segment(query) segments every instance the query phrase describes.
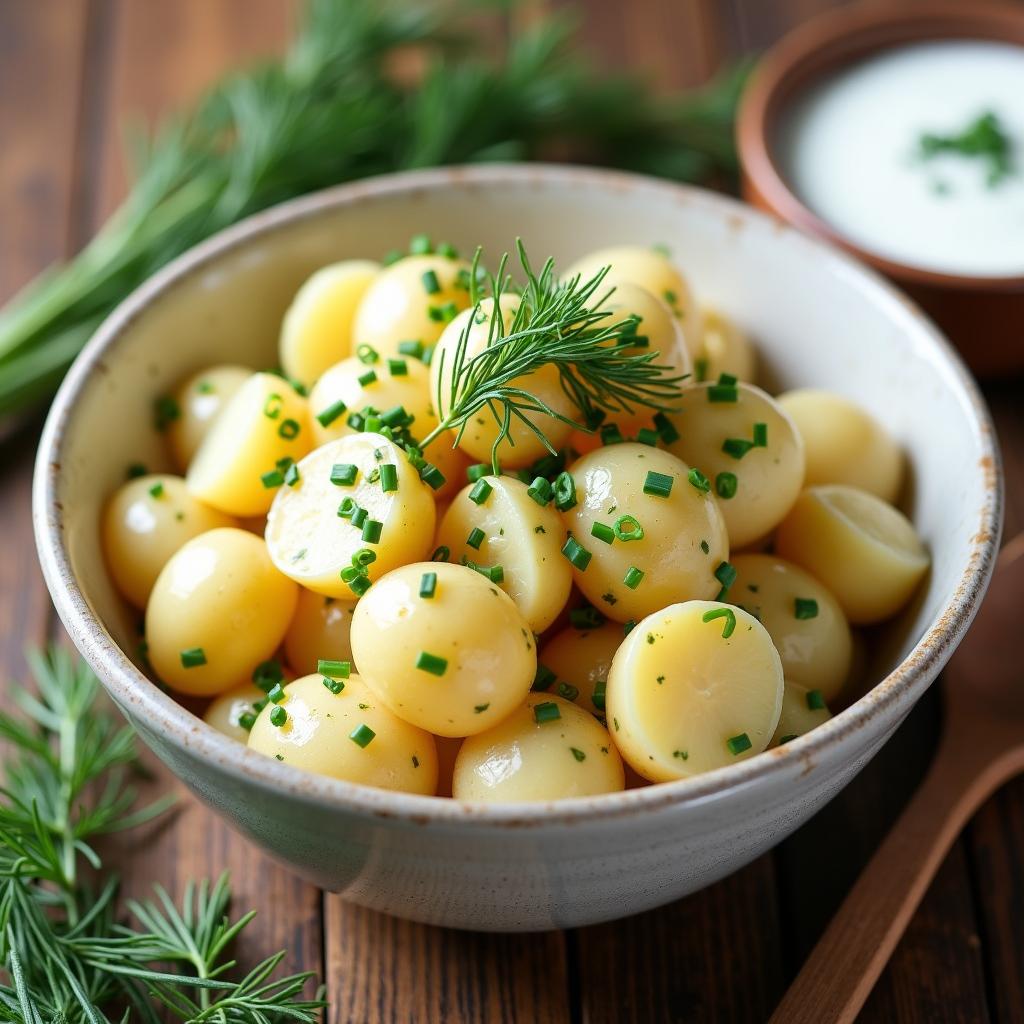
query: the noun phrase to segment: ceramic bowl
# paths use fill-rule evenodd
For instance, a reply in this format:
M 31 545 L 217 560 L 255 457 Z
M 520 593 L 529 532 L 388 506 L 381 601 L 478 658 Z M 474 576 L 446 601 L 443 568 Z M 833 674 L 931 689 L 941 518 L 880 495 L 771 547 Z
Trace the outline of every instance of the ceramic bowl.
M 62 621 L 112 697 L 151 748 L 194 792 L 252 840 L 314 882 L 369 907 L 421 921 L 470 929 L 532 930 L 588 924 L 646 910 L 707 885 L 757 857 L 816 812 L 866 764 L 928 687 L 963 635 L 986 588 L 998 542 L 1002 496 L 998 455 L 987 411 L 956 354 L 932 324 L 897 291 L 850 258 L 734 201 L 705 191 L 618 173 L 551 166 L 494 166 L 409 173 L 343 186 L 263 212 L 206 242 L 158 273 L 111 314 L 73 366 L 53 406 L 41 441 L 34 491 L 35 530 L 43 569 Z M 522 236 L 533 254 L 552 254 L 562 265 L 591 248 L 616 243 L 668 243 L 702 300 L 726 311 L 757 338 L 769 387 L 815 384 L 849 395 L 883 419 L 909 452 L 913 479 L 905 504 L 932 551 L 933 570 L 915 605 L 881 635 L 872 690 L 816 731 L 781 748 L 691 780 L 555 804 L 478 806 L 366 788 L 302 772 L 250 751 L 206 726 L 148 679 L 135 664 L 137 618 L 116 598 L 97 543 L 100 508 L 132 462 L 167 465 L 151 422 L 153 399 L 182 377 L 215 361 L 273 365 L 281 315 L 302 279 L 326 262 L 390 250 L 421 230 L 470 250 L 479 241 L 492 256 Z
M 897 46 L 937 40 L 964 39 L 992 40 L 1024 46 L 1024 7 L 1002 3 L 933 0 L 925 5 L 855 4 L 831 10 L 801 24 L 771 48 L 758 63 L 744 91 L 737 119 L 737 142 L 742 167 L 745 198 L 807 232 L 838 244 L 899 284 L 939 323 L 960 349 L 973 370 L 984 377 L 1024 371 L 1024 341 L 1019 327 L 1024 316 L 1024 276 L 989 277 L 937 272 L 888 259 L 851 241 L 809 209 L 789 186 L 777 157 L 778 128 L 790 103 L 815 82 L 846 66 Z

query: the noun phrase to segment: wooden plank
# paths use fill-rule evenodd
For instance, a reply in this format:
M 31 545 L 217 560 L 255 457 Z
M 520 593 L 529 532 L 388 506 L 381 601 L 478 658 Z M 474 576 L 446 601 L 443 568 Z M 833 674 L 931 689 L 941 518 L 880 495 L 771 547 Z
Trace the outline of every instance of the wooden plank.
M 507 1024 L 567 1024 L 570 1020 L 567 968 L 562 937 L 558 932 L 539 935 L 486 935 L 431 927 L 389 917 L 345 903 L 336 896 L 326 896 L 326 974 L 332 1003 L 329 1024 L 390 1024 L 394 1022 L 443 1022 L 447 1024 L 475 1024 L 486 1021 Z
M 621 921 L 579 930 L 576 940 L 582 1024 L 658 1024 L 684 1021 L 688 1024 L 716 1024 L 765 1021 L 781 994 L 783 982 L 776 900 L 771 857 L 764 857 L 734 875 L 668 907 Z

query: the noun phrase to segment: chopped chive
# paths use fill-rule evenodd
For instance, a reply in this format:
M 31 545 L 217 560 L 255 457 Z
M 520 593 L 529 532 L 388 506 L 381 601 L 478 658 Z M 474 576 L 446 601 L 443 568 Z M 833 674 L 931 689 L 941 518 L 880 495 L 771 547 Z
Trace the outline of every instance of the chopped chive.
M 448 661 L 444 658 L 422 650 L 419 654 L 415 663 L 415 667 L 431 674 L 439 677 L 444 675 L 448 666 Z
M 554 672 L 539 662 L 531 689 L 534 691 L 546 691 L 557 678 Z
M 356 431 L 362 431 L 364 428 L 364 417 L 358 413 L 351 413 L 347 419 L 347 425 Z
M 446 562 L 449 560 L 451 552 L 449 547 L 445 545 L 439 545 L 433 552 L 430 557 L 430 561 L 435 562 Z
M 795 600 L 795 618 L 799 620 L 806 620 L 816 618 L 819 611 L 817 600 L 797 597 Z
M 337 511 L 338 517 L 345 518 L 351 518 L 358 507 L 355 501 L 352 497 L 346 497 L 340 504 Z
M 673 479 L 671 476 L 653 471 L 648 471 L 643 488 L 643 492 L 650 495 L 667 498 L 671 492 L 673 484 Z
M 606 709 L 606 694 L 607 680 L 596 680 L 591 698 L 591 702 L 596 709 L 603 711 Z
M 454 302 L 450 301 L 440 306 L 428 305 L 428 316 L 433 322 L 450 323 L 458 313 L 458 309 Z
M 263 412 L 264 416 L 271 419 L 275 419 L 279 417 L 283 406 L 283 399 L 281 395 L 277 393 L 271 393 L 267 398 L 264 405 Z
M 165 491 L 164 484 L 161 482 L 157 482 L 148 488 L 148 492 L 154 499 L 159 499 L 164 495 Z
M 359 577 L 363 575 L 361 568 L 353 565 L 350 565 L 340 570 L 339 576 L 343 582 L 350 584 Z
M 376 371 L 371 369 L 360 375 L 357 379 L 359 384 L 364 388 L 377 381 L 377 376 Z
M 556 691 L 558 695 L 567 700 L 573 701 L 579 696 L 579 691 L 577 687 L 571 684 L 564 682 L 559 682 Z
M 637 441 L 651 447 L 656 447 L 660 439 L 660 435 L 657 431 L 650 428 L 644 427 L 639 430 L 637 436 Z
M 720 383 L 710 385 L 707 392 L 709 402 L 716 403 L 735 403 L 738 399 L 738 390 L 735 384 L 724 384 Z
M 482 704 L 474 706 L 474 712 L 478 714 L 486 711 L 490 706 L 490 701 Z
M 383 422 L 379 416 L 372 414 L 368 414 L 365 418 L 362 427 L 362 432 L 377 433 L 383 428 Z
M 286 709 L 280 706 L 276 706 L 271 710 L 270 717 L 270 721 L 273 726 L 280 728 L 288 721 L 288 714 Z
M 410 255 L 427 255 L 433 253 L 434 249 L 431 240 L 429 236 L 425 234 L 417 234 L 410 239 L 409 248 Z
M 407 340 L 399 343 L 398 348 L 399 353 L 404 356 L 409 356 L 418 359 L 422 359 L 424 348 L 423 342 L 419 340 Z
M 624 636 L 628 636 L 635 628 L 637 624 L 635 620 L 630 620 L 623 624 L 623 630 Z
M 172 396 L 161 396 L 154 402 L 154 425 L 158 431 L 163 432 L 174 421 L 180 418 L 181 412 L 178 402 Z
M 682 760 L 688 760 L 688 751 L 679 749 L 678 749 L 673 752 L 673 758 L 678 758 Z
M 623 580 L 624 585 L 635 591 L 642 581 L 645 575 L 643 571 L 631 565 L 627 571 Z
M 436 249 L 437 254 L 449 259 L 456 259 L 458 256 L 458 251 L 451 243 L 445 242 L 439 242 Z
M 420 478 L 431 487 L 435 491 L 444 486 L 446 479 L 444 475 L 440 469 L 431 463 L 424 463 L 419 470 Z
M 392 464 L 384 464 L 380 466 L 380 481 L 382 492 L 393 492 L 398 490 L 398 479 L 396 466 Z
M 343 400 L 339 399 L 331 404 L 321 412 L 316 415 L 316 419 L 320 424 L 324 428 L 328 427 L 343 414 L 347 411 L 347 405 Z
M 737 570 L 729 563 L 723 560 L 714 571 L 714 576 L 723 587 L 717 600 L 721 600 L 735 581 L 737 576 Z
M 643 538 L 645 534 L 643 527 L 640 523 L 634 516 L 627 514 L 618 518 L 613 526 L 613 530 L 615 538 L 623 542 L 635 541 Z
M 553 702 L 542 702 L 533 707 L 535 723 L 542 724 L 560 719 L 560 710 L 557 704 Z
M 422 573 L 419 591 L 419 597 L 426 599 L 430 599 L 435 596 L 437 581 L 437 572 L 428 572 L 423 574 Z
M 602 523 L 596 521 L 592 524 L 591 531 L 591 535 L 607 544 L 612 544 L 616 536 L 614 529 Z
M 371 728 L 364 724 L 360 724 L 349 734 L 349 738 L 361 748 L 365 749 L 377 734 Z
M 413 420 L 402 405 L 398 405 L 387 410 L 381 414 L 381 419 L 382 423 L 392 428 L 406 426 Z
M 317 672 L 320 674 L 330 678 L 349 678 L 352 666 L 350 661 L 319 659 L 317 665 Z
M 605 618 L 597 609 L 590 606 L 586 606 L 581 608 L 572 609 L 569 614 L 570 623 L 574 628 L 581 629 L 594 629 L 599 627 L 606 621 Z
M 580 545 L 574 538 L 569 536 L 562 548 L 561 552 L 570 562 L 574 567 L 580 571 L 586 571 L 592 557 L 592 554 Z
M 738 379 L 735 375 L 724 373 L 719 374 L 718 384 L 724 386 L 736 386 L 738 383 Z
M 358 467 L 354 464 L 333 464 L 330 476 L 331 483 L 337 486 L 351 486 L 355 483 L 358 473 Z
M 688 473 L 688 480 L 691 485 L 701 493 L 707 493 L 710 489 L 711 485 L 706 475 L 696 468 L 691 468 Z
M 754 446 L 753 442 L 738 438 L 727 438 L 722 445 L 722 451 L 734 458 L 738 460 L 743 458 Z
M 751 749 L 752 745 L 751 741 L 745 732 L 727 739 L 727 746 L 729 750 L 733 755 L 737 755 Z
M 623 443 L 624 439 L 619 426 L 614 423 L 604 425 L 600 429 L 600 435 L 602 444 L 606 446 Z
M 388 369 L 391 376 L 408 376 L 408 365 L 404 359 L 388 358 Z
M 576 506 L 577 502 L 575 482 L 570 473 L 563 471 L 555 478 L 553 490 L 555 507 L 560 511 L 567 511 Z
M 723 607 L 708 610 L 702 617 L 702 621 L 706 623 L 722 618 L 726 620 L 721 634 L 724 639 L 728 639 L 734 632 L 736 625 L 736 619 L 735 614 L 732 609 Z
M 247 731 L 251 731 L 256 721 L 256 715 L 251 712 L 243 712 L 238 719 L 238 726 Z
M 199 647 L 187 649 L 180 651 L 180 660 L 183 667 L 187 669 L 201 666 L 207 664 L 207 660 L 203 648 Z
M 780 746 L 784 745 L 797 738 L 798 738 L 798 734 L 788 734 L 781 737 L 778 743 L 779 747 Z
M 361 597 L 372 585 L 370 581 L 366 576 L 359 575 L 350 581 L 348 581 L 348 585 L 353 592 L 357 597 Z
M 707 540 L 701 540 L 700 545 L 701 549 L 704 554 L 709 554 L 710 548 Z
M 376 553 L 368 548 L 361 548 L 354 553 L 352 557 L 352 566 L 359 568 L 364 568 L 376 561 L 377 557 Z
M 526 490 L 529 497 L 542 507 L 546 507 L 551 500 L 553 493 L 553 489 L 551 483 L 545 478 L 541 476 L 537 476 Z
M 738 486 L 738 480 L 735 474 L 728 472 L 718 473 L 715 479 L 715 484 L 716 494 L 723 499 L 730 499 L 734 497 L 737 492 Z
M 425 291 L 429 294 L 438 294 L 442 289 L 440 283 L 434 270 L 427 270 L 421 276 L 421 280 Z
M 479 550 L 480 547 L 486 535 L 482 529 L 475 527 L 469 534 L 466 541 L 467 545 L 475 550 Z
M 362 529 L 369 516 L 368 510 L 360 506 L 356 506 L 351 515 L 351 523 L 355 528 Z
M 492 493 L 493 489 L 490 483 L 484 479 L 479 479 L 474 485 L 468 496 L 471 501 L 477 505 L 483 505 Z
M 371 519 L 367 519 L 363 525 L 362 530 L 361 538 L 364 542 L 375 544 L 379 543 L 382 532 L 382 522 Z
M 464 560 L 464 564 L 469 568 L 488 578 L 491 582 L 501 584 L 504 580 L 504 570 L 501 565 L 487 566 L 481 565 L 469 560 Z
M 661 440 L 664 444 L 669 445 L 673 443 L 680 438 L 680 434 L 674 425 L 665 413 L 659 412 L 654 417 L 654 422 Z
M 705 382 L 708 377 L 709 362 L 707 358 L 698 358 L 694 360 L 694 378 L 696 382 Z
M 585 760 L 586 756 L 585 752 L 579 749 L 574 747 L 570 747 L 571 752 L 573 756 L 577 762 L 581 762 Z
M 468 483 L 476 483 L 482 478 L 490 473 L 492 466 L 485 464 L 473 464 L 467 468 L 466 472 Z
M 126 478 L 129 480 L 136 479 L 147 474 L 147 470 L 144 464 L 138 463 L 133 463 L 128 466 L 126 472 Z
M 267 698 L 271 703 L 280 704 L 285 698 L 285 693 L 281 682 L 277 682 L 267 693 Z
M 366 365 L 371 365 L 377 362 L 379 358 L 377 351 L 369 344 L 364 343 L 357 346 L 356 354 L 360 362 Z
M 322 683 L 332 694 L 337 695 L 341 693 L 345 688 L 345 684 L 342 680 L 324 676 L 322 679 Z
M 806 695 L 806 703 L 809 710 L 823 710 L 827 709 L 826 703 L 823 695 L 820 690 L 815 689 L 810 691 Z
M 279 436 L 286 440 L 292 440 L 298 436 L 301 431 L 301 426 L 296 420 L 289 418 L 281 422 L 278 431 Z
M 767 424 L 762 422 L 758 422 L 753 425 L 753 445 L 756 447 L 767 447 Z
M 256 666 L 251 677 L 254 684 L 265 692 L 269 691 L 273 685 L 282 681 L 284 677 L 280 663 L 273 659 L 269 659 Z

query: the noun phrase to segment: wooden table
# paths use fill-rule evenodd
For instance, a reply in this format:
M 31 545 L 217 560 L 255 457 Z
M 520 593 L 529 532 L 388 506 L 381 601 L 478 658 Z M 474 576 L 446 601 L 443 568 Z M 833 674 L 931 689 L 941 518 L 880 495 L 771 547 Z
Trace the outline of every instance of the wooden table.
M 350 906 L 295 879 L 193 801 L 147 843 L 144 857 L 128 845 L 111 853 L 123 864 L 129 892 L 141 892 L 155 879 L 178 889 L 186 878 L 231 869 L 239 905 L 261 912 L 239 952 L 242 961 L 287 947 L 291 968 L 317 970 L 327 979 L 332 1022 L 491 1022 L 538 1024 L 763 1021 L 847 888 L 921 776 L 933 749 L 940 711 L 934 689 L 878 757 L 833 803 L 776 850 L 735 875 L 672 906 L 625 921 L 570 932 L 516 937 L 456 933 L 395 920 Z M 171 110 L 240 59 L 280 49 L 295 9 L 284 0 L 0 0 L 0 298 L 49 264 L 82 246 L 125 189 L 119 130 L 128 116 Z M 985 807 L 953 849 L 862 1016 L 868 1022 L 1024 1022 L 1024 785 L 1011 784 Z M 589 0 L 584 36 L 617 64 L 634 63 L 673 87 L 700 83 L 728 56 L 765 47 L 791 24 L 830 4 L 832 0 L 638 0 L 619 4 Z M 38 570 L 30 532 L 29 483 L 38 423 L 0 446 L 0 662 L 4 678 L 23 674 L 22 648 L 59 631 Z M 1024 381 L 987 386 L 1007 462 L 1007 535 L 1024 527 Z M 518 17 L 534 16 L 541 4 L 535 0 Z M 160 772 L 159 786 L 175 784 Z

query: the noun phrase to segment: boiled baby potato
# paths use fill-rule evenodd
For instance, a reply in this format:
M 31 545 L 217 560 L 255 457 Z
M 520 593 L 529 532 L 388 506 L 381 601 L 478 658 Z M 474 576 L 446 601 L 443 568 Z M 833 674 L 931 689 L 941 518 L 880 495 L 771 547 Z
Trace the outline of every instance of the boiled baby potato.
M 435 794 L 438 768 L 434 739 L 430 734 L 398 718 L 385 708 L 357 675 L 334 679 L 315 674 L 302 677 L 284 687 L 282 699 L 265 707 L 252 727 L 248 742 L 250 748 L 303 770 L 358 784 L 424 795 Z
M 789 511 L 801 490 L 804 474 L 803 442 L 792 421 L 767 394 L 752 385 L 737 383 L 730 378 L 720 378 L 718 382 L 697 384 L 685 390 L 680 410 L 669 417 L 680 436 L 669 445 L 669 450 L 704 476 L 700 486 L 706 486 L 717 497 L 733 549 L 745 547 L 767 535 Z
M 404 356 L 388 359 L 351 357 L 329 368 L 312 389 L 308 400 L 315 447 L 330 440 L 360 432 L 348 422 L 350 413 L 361 414 L 370 407 L 383 415 L 401 409 L 413 418 L 407 430 L 418 443 L 430 435 L 439 424 L 431 403 L 429 370 L 419 359 Z M 455 492 L 463 483 L 468 459 L 454 444 L 454 434 L 448 431 L 432 442 L 425 456 L 445 476 L 445 482 L 435 493 L 436 498 Z
M 554 635 L 540 651 L 537 686 L 548 692 L 568 700 L 592 713 L 603 717 L 605 712 L 605 696 L 609 671 L 613 657 L 624 638 L 623 627 L 617 623 L 606 623 L 591 629 L 566 628 Z
M 350 354 L 353 321 L 357 307 L 380 269 L 380 264 L 369 260 L 352 259 L 332 264 L 317 271 L 301 286 L 284 316 L 279 343 L 279 360 L 284 373 L 310 388 L 325 370 Z
M 553 505 L 541 506 L 529 496 L 529 486 L 515 478 L 485 476 L 456 495 L 440 524 L 436 544 L 449 548 L 449 561 L 475 564 L 491 570 L 500 567 L 500 577 L 494 581 L 511 597 L 533 632 L 539 633 L 551 625 L 566 603 L 572 583 L 572 568 L 561 554 L 566 529 Z
M 699 355 L 700 331 L 700 314 L 687 281 L 665 253 L 657 249 L 638 246 L 615 246 L 594 251 L 576 262 L 563 273 L 563 279 L 569 279 L 578 275 L 584 284 L 606 267 L 611 267 L 594 294 L 601 295 L 610 289 L 623 284 L 637 285 L 664 302 L 680 324 L 685 342 L 691 356 Z
M 301 588 L 295 612 L 284 639 L 284 652 L 288 663 L 299 675 L 316 672 L 319 660 L 352 661 L 350 634 L 354 604 Z
M 166 475 L 146 475 L 131 480 L 119 487 L 104 508 L 101 527 L 102 540 L 106 563 L 117 589 L 134 605 L 143 609 L 158 575 L 171 556 L 187 541 L 211 529 L 234 525 L 232 518 L 194 498 L 188 491 L 183 478 Z
M 470 267 L 465 261 L 438 255 L 414 255 L 400 260 L 379 272 L 363 296 L 356 311 L 352 329 L 352 347 L 355 352 L 362 346 L 369 346 L 381 357 L 399 357 L 401 342 L 420 342 L 424 347 L 434 344 L 457 313 L 468 307 L 470 301 L 469 282 Z
M 305 587 L 323 595 L 354 601 L 367 586 L 397 566 L 424 558 L 431 550 L 435 521 L 435 508 L 431 490 L 421 479 L 401 448 L 380 434 L 364 433 L 344 437 L 319 447 L 297 465 L 299 477 L 293 486 L 281 487 L 268 515 L 266 539 L 271 558 L 280 571 Z
M 777 747 L 809 732 L 832 717 L 831 713 L 826 705 L 824 695 L 819 691 L 806 689 L 787 680 L 784 687 L 781 715 L 769 747 Z
M 478 572 L 466 567 L 440 562 L 420 562 L 398 568 L 377 582 L 356 606 L 351 636 L 355 664 L 370 688 L 400 717 L 439 736 L 464 736 L 485 731 L 505 717 L 525 698 L 535 677 L 537 661 L 533 634 L 510 597 Z
M 656 353 L 655 364 L 672 367 L 673 375 L 690 374 L 693 370 L 691 358 L 679 323 L 665 301 L 638 284 L 622 280 L 600 308 L 608 311 L 613 315 L 597 323 L 596 327 L 609 326 L 630 317 L 637 319 L 636 335 L 645 342 L 638 346 L 624 348 L 630 354 Z
M 776 552 L 803 567 L 823 583 L 836 598 L 852 624 L 862 625 L 881 621 L 894 615 L 907 603 L 929 567 L 930 557 L 910 521 L 899 511 L 870 492 L 843 485 L 821 485 L 805 489 L 776 533 Z
M 786 678 L 789 682 L 822 692 L 826 700 L 834 700 L 841 692 L 849 676 L 852 656 L 851 632 L 845 616 L 837 601 L 821 583 L 798 566 L 781 558 L 765 554 L 741 554 L 732 556 L 731 562 L 737 574 L 729 592 L 729 601 L 740 606 L 755 616 L 768 631 L 779 653 Z
M 175 415 L 167 424 L 166 433 L 173 461 L 181 473 L 186 471 L 214 419 L 238 390 L 254 374 L 251 369 L 234 365 L 217 365 L 194 374 L 181 383 L 173 395 Z
M 712 496 L 689 483 L 689 468 L 671 453 L 639 444 L 628 443 L 605 446 L 580 458 L 569 469 L 575 485 L 576 504 L 562 514 L 571 535 L 562 552 L 574 566 L 574 580 L 587 599 L 605 615 L 620 622 L 636 620 L 680 600 L 715 597 L 723 584 L 714 575 L 729 555 L 729 543 L 722 515 Z
M 733 764 L 765 750 L 781 715 L 783 676 L 780 658 L 767 631 L 753 616 L 739 608 L 708 601 L 691 601 L 666 607 L 636 624 L 614 656 L 608 682 L 606 701 L 610 732 L 623 757 L 640 775 L 652 781 L 670 781 Z
M 488 348 L 494 304 L 492 299 L 484 299 L 477 310 L 465 310 L 446 327 L 431 359 L 431 394 L 442 417 L 450 410 L 454 356 L 463 332 L 468 331 L 465 352 L 467 360 Z M 508 386 L 523 389 L 569 420 L 579 419 L 579 411 L 562 389 L 560 375 L 556 367 L 549 364 L 534 372 L 511 380 Z M 549 452 L 534 432 L 513 416 L 508 437 L 498 447 L 498 462 L 505 468 L 526 467 Z M 501 424 L 489 408 L 484 407 L 471 416 L 459 444 L 460 448 L 475 461 L 491 463 L 493 446 L 500 432 Z M 530 413 L 530 419 L 547 437 L 554 449 L 563 446 L 573 429 L 572 424 L 543 413 Z M 518 295 L 504 294 L 498 299 L 506 336 L 521 300 Z
M 233 396 L 211 426 L 190 465 L 186 479 L 190 491 L 198 498 L 223 511 L 236 516 L 255 516 L 268 511 L 287 464 L 285 460 L 298 461 L 312 448 L 312 433 L 309 426 L 306 400 L 285 380 L 270 373 L 258 373 L 251 376 Z
M 570 702 L 556 696 L 540 693 L 530 695 L 518 708 L 489 730 L 464 739 L 456 760 L 452 788 L 455 799 L 473 802 L 540 802 L 620 791 L 625 787 L 622 760 L 607 732 L 593 717 Z
M 298 587 L 275 569 L 263 541 L 240 528 L 222 528 L 209 531 L 188 542 L 171 557 L 155 582 L 146 610 L 145 631 L 149 660 L 160 679 L 177 691 L 194 696 L 214 696 L 251 675 L 254 668 L 272 655 L 283 639 L 297 604 Z
M 248 743 L 249 731 L 242 723 L 243 716 L 256 717 L 255 705 L 266 697 L 266 693 L 252 682 L 246 682 L 223 693 L 212 700 L 203 716 L 205 722 L 223 734 L 244 744 Z
M 721 374 L 731 375 L 742 381 L 753 382 L 756 376 L 756 352 L 752 343 L 746 335 L 732 320 L 716 310 L 706 309 L 702 312 L 702 327 L 700 351 L 694 358 L 695 381 L 716 381 Z
M 844 484 L 868 491 L 890 503 L 895 502 L 901 490 L 904 476 L 904 455 L 902 450 L 877 419 L 843 396 L 817 389 L 807 388 L 784 393 L 776 400 L 795 423 L 804 441 L 806 457 L 805 485 Z

